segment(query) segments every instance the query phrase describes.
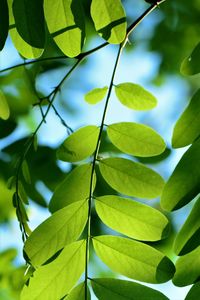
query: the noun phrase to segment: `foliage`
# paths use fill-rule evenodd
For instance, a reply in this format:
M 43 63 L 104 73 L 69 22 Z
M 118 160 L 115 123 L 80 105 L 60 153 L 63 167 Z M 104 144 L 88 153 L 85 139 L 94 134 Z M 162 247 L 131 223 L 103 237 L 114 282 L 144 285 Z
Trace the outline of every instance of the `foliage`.
M 0 113 L 1 139 L 8 137 L 8 142 L 0 158 L 0 186 L 1 190 L 0 209 L 0 221 L 7 223 L 15 210 L 24 243 L 23 253 L 27 266 L 26 276 L 22 276 L 25 267 L 16 267 L 11 263 L 16 254 L 12 249 L 2 252 L 0 256 L 0 297 L 13 299 L 29 300 L 61 300 L 90 300 L 94 293 L 98 299 L 145 299 L 168 300 L 167 296 L 156 290 L 133 281 L 113 278 L 121 274 L 131 279 L 154 284 L 166 282 L 170 280 L 177 286 L 193 285 L 185 300 L 196 299 L 199 293 L 200 268 L 199 264 L 200 238 L 199 207 L 200 199 L 195 199 L 200 191 L 200 154 L 199 88 L 175 125 L 172 137 L 172 148 L 188 147 L 166 183 L 153 164 L 157 160 L 164 160 L 168 154 L 165 141 L 157 131 L 144 124 L 126 121 L 108 124 L 105 123 L 109 105 L 114 89 L 117 100 L 121 105 L 138 113 L 153 109 L 159 103 L 153 94 L 137 83 L 131 82 L 116 83 L 116 74 L 121 57 L 126 48 L 132 51 L 132 47 L 127 45 L 132 33 L 148 15 L 159 7 L 168 19 L 168 8 L 174 8 L 179 12 L 181 5 L 163 0 L 155 1 L 146 1 L 146 9 L 135 21 L 131 21 L 122 0 L 94 0 L 90 1 L 72 0 L 39 0 L 35 1 L 23 0 L 5 0 L 0 3 L 0 49 L 3 49 L 9 31 L 13 45 L 25 61 L 19 64 L 0 71 Z M 55 106 L 57 99 L 61 102 L 63 89 L 70 77 L 84 60 L 94 53 L 97 53 L 111 44 L 118 49 L 110 81 L 107 86 L 93 88 L 84 95 L 86 103 L 94 105 L 104 100 L 101 122 L 97 125 L 88 124 L 73 131 Z M 52 109 L 66 130 L 68 136 L 55 148 L 42 145 L 38 140 L 39 132 L 43 124 L 48 123 L 48 115 Z M 30 113 L 30 107 L 37 107 L 42 117 L 31 135 L 13 142 L 9 138 L 17 127 L 19 118 Z M 170 229 L 171 217 L 170 213 L 190 203 L 194 199 L 194 205 L 185 222 L 174 238 Z M 28 207 L 30 200 L 50 211 L 51 215 L 32 231 L 29 227 Z M 191 54 L 184 59 L 180 67 L 183 75 L 194 75 L 200 73 L 199 56 L 199 45 L 197 40 L 194 50 L 190 49 Z M 39 86 L 41 75 L 62 69 L 62 75 L 55 87 L 49 93 Z M 98 261 L 97 256 L 112 272 L 112 278 L 90 276 L 90 266 L 95 259 L 95 266 Z M 160 67 L 161 71 L 169 72 L 169 68 L 165 68 L 166 58 L 171 51 L 167 45 L 165 50 L 162 44 L 163 33 L 156 49 L 162 53 L 164 58 Z M 106 41 L 98 46 L 84 50 L 86 39 L 97 37 Z M 49 202 L 36 185 L 40 180 L 51 192 L 51 198 Z M 160 206 L 154 207 L 141 201 L 157 198 L 161 196 Z M 160 27 L 157 26 L 149 47 L 155 47 Z M 68 164 L 70 170 L 66 173 L 57 164 L 58 160 Z M 182 43 L 181 27 L 177 27 L 177 43 Z M 199 0 L 195 0 L 191 12 L 197 6 L 196 13 L 200 6 Z M 17 276 L 19 280 L 17 286 L 10 284 Z M 162 32 L 173 30 L 169 25 Z M 196 19 L 193 31 L 196 33 Z M 106 230 L 99 229 L 104 224 Z M 172 247 L 170 239 L 175 239 Z M 66 104 L 68 111 L 70 106 Z M 92 28 L 90 33 L 88 27 Z

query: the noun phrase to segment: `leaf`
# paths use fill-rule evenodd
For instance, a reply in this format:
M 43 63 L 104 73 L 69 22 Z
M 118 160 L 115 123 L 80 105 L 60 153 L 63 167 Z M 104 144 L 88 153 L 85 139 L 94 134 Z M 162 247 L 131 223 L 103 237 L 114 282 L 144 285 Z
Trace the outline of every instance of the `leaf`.
M 101 88 L 97 88 L 93 89 L 87 93 L 85 95 L 85 101 L 90 104 L 95 104 L 99 102 L 104 99 L 105 96 L 107 92 L 108 88 L 109 87 L 105 87 Z
M 153 156 L 160 154 L 165 150 L 166 146 L 164 141 L 160 135 L 155 131 L 151 128 L 145 125 L 131 122 L 120 122 L 122 123 L 117 123 L 107 126 L 107 132 L 108 136 L 113 144 L 120 150 L 128 154 L 144 157 Z
M 35 271 L 32 278 L 31 277 L 28 286 L 25 285 L 22 291 L 20 300 L 42 300 L 46 299 L 51 300 L 59 300 L 69 292 L 77 282 L 84 270 L 85 264 L 85 241 L 81 240 L 70 244 L 65 247 L 57 258 L 52 262 L 41 267 Z
M 191 55 L 184 59 L 181 65 L 181 73 L 184 75 L 194 75 L 200 73 L 200 64 L 199 60 L 200 54 L 200 41 L 195 48 L 193 50 L 191 54 Z
M 8 8 L 7 1 L 5 0 L 1 0 L 0 5 L 0 37 L 0 51 L 2 50 L 5 44 L 7 38 L 9 25 L 9 21 Z
M 84 11 L 82 5 L 81 0 L 55 0 L 57 1 L 51 0 L 44 0 L 44 11 L 45 17 L 49 31 L 57 45 L 65 55 L 70 57 L 74 57 L 80 54 L 82 46 L 84 41 L 85 35 L 85 20 Z
M 167 297 L 160 292 L 148 287 L 135 282 L 124 280 L 109 278 L 93 278 L 91 281 L 92 287 L 97 298 L 103 300 L 124 300 L 128 299 L 137 300 L 169 300 Z
M 161 198 L 161 205 L 164 210 L 171 211 L 176 210 L 187 204 L 189 202 L 200 192 L 200 188 L 199 184 L 200 180 L 200 167 L 199 169 L 200 161 L 200 139 L 193 143 L 191 147 L 185 152 L 166 184 L 163 191 Z
M 54 255 L 57 251 L 61 250 L 64 246 L 74 241 L 79 237 L 83 230 L 85 226 L 87 219 L 88 209 L 88 205 L 87 201 L 79 201 L 68 206 L 58 211 L 51 216 L 37 227 L 32 233 L 25 243 L 24 250 L 31 262 L 34 267 L 41 265 Z
M 128 83 L 122 83 L 115 86 L 115 92 L 117 97 L 121 103 L 131 109 L 136 110 L 148 110 L 152 109 L 156 106 L 157 102 L 156 98 L 149 92 L 146 90 L 141 86 L 137 84 L 126 82 Z
M 199 261 L 200 253 L 200 246 L 191 252 L 179 258 L 176 263 L 176 272 L 172 281 L 175 285 L 180 287 L 189 285 L 199 280 L 200 276 L 200 259 Z
M 49 205 L 49 209 L 51 212 L 55 212 L 55 211 L 64 207 L 74 202 L 87 199 L 89 195 L 90 187 L 91 174 L 92 170 L 92 165 L 90 164 L 85 164 L 77 167 L 71 172 L 67 176 L 57 187 L 50 201 Z M 93 191 L 94 191 L 96 183 L 96 175 L 94 172 L 93 185 Z
M 200 213 L 200 197 L 196 202 L 191 212 L 183 226 L 177 235 L 174 244 L 174 250 L 177 255 L 183 255 L 193 250 L 199 245 L 200 223 L 200 217 L 199 219 Z
M 69 294 L 69 295 L 64 298 L 64 300 L 85 300 L 85 283 L 81 283 L 74 288 L 73 289 Z M 91 298 L 90 292 L 88 287 L 87 289 L 87 300 L 90 300 Z
M 80 161 L 92 155 L 96 148 L 99 132 L 99 128 L 96 126 L 92 125 L 88 125 L 88 126 L 83 127 L 78 130 L 70 135 L 63 143 L 59 148 L 57 152 L 57 155 L 58 159 L 65 161 L 71 162 L 75 162 Z
M 20 197 L 24 204 L 28 205 L 29 204 L 28 199 L 28 197 L 24 188 L 23 183 L 22 185 L 21 181 L 18 181 L 18 188 Z
M 193 285 L 191 289 L 189 291 L 185 299 L 186 300 L 197 300 L 200 294 L 200 282 L 197 282 L 197 283 Z
M 10 114 L 10 110 L 5 96 L 1 90 L 0 91 L 0 118 L 4 119 L 2 120 L 7 120 L 9 118 Z
M 122 5 L 120 0 L 92 0 L 91 7 L 91 16 L 93 20 L 95 27 L 95 28 L 99 35 L 110 43 L 113 44 L 118 44 L 122 42 L 125 38 L 126 34 L 126 19 L 125 12 Z
M 167 218 L 157 210 L 150 207 L 146 205 L 128 199 L 110 195 L 95 198 L 95 204 L 97 213 L 102 221 L 108 226 L 115 230 L 119 232 L 135 239 L 146 241 L 154 241 L 159 240 L 166 237 L 169 231 L 169 226 Z
M 188 106 L 178 120 L 174 128 L 172 139 L 172 145 L 174 148 L 178 148 L 186 146 L 192 143 L 199 137 L 200 133 L 200 88 L 192 98 Z
M 123 158 L 108 158 L 100 161 L 99 165 L 100 171 L 103 177 L 110 186 L 114 189 L 121 193 L 129 196 L 133 196 L 143 198 L 154 198 L 160 195 L 162 191 L 164 184 L 164 180 L 159 174 L 143 165 Z
M 43 4 L 43 0 L 36 0 L 32 1 L 26 0 L 13 0 L 13 16 L 14 14 L 16 28 L 18 32 L 24 41 L 25 41 L 30 45 L 37 48 L 44 48 L 45 44 L 45 32 L 44 21 Z
M 132 240 L 125 238 L 113 236 L 99 236 L 92 238 L 95 251 L 99 258 L 112 270 L 130 278 L 141 281 L 152 283 L 160 283 L 168 281 L 173 275 L 175 271 L 174 265 L 172 263 L 166 256 L 157 250 L 143 243 Z
M 22 164 L 22 171 L 25 181 L 29 184 L 31 184 L 31 178 L 29 168 L 26 160 L 24 160 Z

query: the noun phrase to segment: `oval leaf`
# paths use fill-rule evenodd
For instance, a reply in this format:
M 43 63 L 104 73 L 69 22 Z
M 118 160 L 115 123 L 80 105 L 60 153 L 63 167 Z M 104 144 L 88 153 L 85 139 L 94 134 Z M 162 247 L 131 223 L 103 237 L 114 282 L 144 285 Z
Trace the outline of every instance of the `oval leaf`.
M 122 5 L 120 0 L 92 0 L 91 7 L 91 16 L 93 20 L 95 27 L 96 30 L 100 36 L 101 36 L 110 43 L 113 44 L 118 44 L 122 42 L 125 38 L 126 34 L 126 19 L 125 12 Z
M 24 160 L 22 164 L 22 171 L 25 181 L 29 184 L 31 184 L 31 178 L 29 168 L 26 160 Z
M 193 199 L 200 191 L 200 184 L 199 186 L 200 178 L 200 167 L 199 169 L 200 161 L 200 139 L 198 139 L 184 154 L 164 187 L 163 192 L 161 198 L 161 204 L 162 208 L 168 211 L 172 211 L 180 208 L 185 205 Z
M 85 35 L 85 20 L 84 11 L 82 5 L 81 0 L 75 0 L 77 1 L 69 0 L 44 0 L 44 11 L 47 24 L 49 31 L 58 47 L 59 47 L 64 54 L 70 57 L 74 57 L 80 54 L 82 46 L 84 41 Z
M 199 59 L 200 55 L 200 42 L 199 42 L 192 52 L 190 56 L 184 59 L 184 60 L 181 65 L 181 73 L 184 75 L 194 75 L 200 73 L 200 63 Z
M 130 196 L 134 196 L 144 198 L 154 198 L 160 195 L 162 191 L 164 185 L 164 181 L 160 175 L 154 171 L 139 163 L 134 162 L 123 158 L 108 158 L 100 161 L 99 165 L 101 174 L 109 185 L 114 189 L 123 194 Z
M 167 218 L 158 211 L 146 205 L 127 199 L 116 196 L 109 195 L 95 198 L 96 209 L 97 213 L 102 221 L 108 226 L 115 230 L 132 238 L 145 241 L 154 241 L 159 240 L 163 238 L 168 234 L 169 230 L 169 226 Z
M 168 281 L 173 275 L 175 271 L 174 265 L 172 263 L 166 256 L 157 250 L 143 243 L 128 239 L 120 237 L 112 236 L 97 236 L 92 239 L 94 247 L 96 253 L 103 262 L 110 268 L 114 271 L 133 279 L 146 282 L 153 283 L 160 283 Z
M 99 102 L 104 99 L 105 96 L 107 92 L 108 88 L 109 87 L 105 87 L 101 88 L 97 88 L 93 89 L 87 93 L 85 95 L 85 101 L 90 104 L 95 104 Z
M 85 284 L 83 283 L 81 283 L 74 288 L 72 290 L 69 294 L 69 295 L 64 298 L 64 300 L 85 300 Z M 88 287 L 87 289 L 87 300 L 90 300 L 91 298 L 90 292 Z
M 125 153 L 137 156 L 143 157 L 154 156 L 160 154 L 165 150 L 166 146 L 164 141 L 160 135 L 155 131 L 151 128 L 145 125 L 129 122 L 123 122 L 119 123 L 113 124 L 107 127 L 107 132 L 108 136 L 113 144 L 120 150 Z
M 1 90 L 0 91 L 0 118 L 4 119 L 2 120 L 7 120 L 9 118 L 10 114 L 10 110 L 5 96 Z
M 197 282 L 196 284 L 192 286 L 192 287 L 189 291 L 185 299 L 186 300 L 197 300 L 200 294 L 200 282 Z
M 46 220 L 35 229 L 25 243 L 24 250 L 26 254 L 30 260 L 32 265 L 35 267 L 39 266 L 45 262 L 66 245 L 74 241 L 79 237 L 83 230 L 87 221 L 88 207 L 87 201 L 79 201 L 68 206 L 58 211 Z
M 56 188 L 54 193 L 50 201 L 49 205 L 49 209 L 51 212 L 55 212 L 55 211 L 64 207 L 74 202 L 87 199 L 89 195 L 91 178 L 92 166 L 91 164 L 85 164 L 77 167 L 69 174 L 67 176 Z M 96 175 L 94 172 L 93 185 L 93 191 L 94 191 L 96 183 Z
M 88 126 L 83 127 L 78 130 L 70 135 L 64 142 L 60 147 L 57 152 L 57 155 L 58 159 L 65 161 L 71 162 L 75 162 L 80 161 L 92 155 L 96 148 L 99 132 L 99 128 L 96 126 L 92 125 L 88 125 Z
M 185 255 L 179 258 L 176 263 L 176 271 L 175 275 L 173 279 L 173 283 L 177 286 L 181 286 L 180 287 L 189 285 L 193 283 L 200 278 L 200 259 L 199 261 L 200 253 L 200 246 L 188 254 Z
M 136 110 L 149 110 L 155 107 L 157 103 L 157 101 L 155 97 L 141 86 L 137 84 L 131 83 L 127 82 L 129 83 L 124 83 L 116 85 L 115 88 L 115 92 L 117 97 L 121 103 L 131 109 Z
M 195 249 L 200 243 L 199 239 L 200 229 L 200 217 L 199 219 L 200 213 L 200 197 L 196 202 L 191 212 L 183 226 L 179 232 L 175 240 L 174 245 L 174 250 L 177 255 L 183 255 Z
M 33 273 L 33 277 L 31 277 L 28 286 L 25 285 L 22 291 L 20 299 L 23 300 L 38 300 L 42 299 L 55 300 L 59 300 L 69 292 L 76 283 L 80 277 L 84 270 L 85 264 L 85 240 L 80 240 L 82 241 L 75 242 L 65 247 L 57 258 L 52 262 L 41 267 Z
M 0 5 L 0 51 L 2 50 L 5 44 L 7 38 L 9 25 L 9 18 L 8 9 L 7 0 L 1 0 Z
M 142 300 L 169 300 L 167 297 L 160 292 L 146 286 L 139 284 L 138 283 L 125 280 L 116 279 L 110 278 L 96 278 L 91 280 L 93 290 L 98 299 L 105 300 L 111 299 L 112 300 L 124 300 L 128 299 L 137 300 L 135 299 Z
M 200 134 L 200 88 L 195 95 L 192 98 L 188 106 L 179 119 L 176 124 L 174 128 L 172 139 L 172 145 L 174 148 L 178 148 L 186 146 L 192 143 L 197 139 Z

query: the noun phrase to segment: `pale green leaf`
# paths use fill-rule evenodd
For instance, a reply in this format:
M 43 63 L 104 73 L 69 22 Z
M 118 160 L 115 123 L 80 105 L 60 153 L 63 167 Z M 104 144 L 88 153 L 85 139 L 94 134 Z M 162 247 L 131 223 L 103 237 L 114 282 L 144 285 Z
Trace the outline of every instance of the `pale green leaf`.
M 64 207 L 74 202 L 87 199 L 89 195 L 90 187 L 91 174 L 92 170 L 92 165 L 90 164 L 86 164 L 78 166 L 73 170 L 72 170 L 62 182 L 57 186 L 49 204 L 49 208 L 51 212 L 55 212 L 55 211 Z M 93 186 L 93 191 L 94 191 L 96 183 L 96 175 L 94 171 Z
M 5 96 L 1 90 L 0 91 L 0 118 L 4 120 L 7 120 L 9 118 L 10 114 L 10 110 Z
M 121 103 L 131 109 L 136 110 L 148 110 L 152 109 L 156 106 L 157 102 L 156 98 L 149 92 L 146 90 L 141 86 L 137 84 L 126 82 L 128 83 L 125 83 L 119 84 L 115 86 L 115 92 L 117 97 Z
M 63 143 L 59 148 L 57 152 L 57 155 L 58 159 L 65 161 L 71 162 L 75 162 L 80 161 L 92 155 L 96 148 L 99 132 L 99 128 L 96 126 L 92 125 L 88 125 L 88 126 L 83 127 L 78 130 L 70 135 Z
M 49 31 L 57 45 L 66 56 L 73 57 L 77 56 L 81 51 L 85 36 L 85 20 L 84 11 L 82 5 L 81 0 L 75 0 L 77 1 L 69 0 L 44 0 L 44 11 L 45 17 Z
M 30 174 L 29 167 L 26 160 L 24 160 L 22 164 L 22 171 L 25 181 L 29 184 L 31 184 L 31 178 Z
M 25 243 L 24 250 L 31 262 L 34 267 L 41 265 L 54 255 L 57 251 L 61 250 L 64 246 L 74 241 L 79 237 L 83 230 L 85 226 L 87 220 L 88 210 L 88 205 L 87 201 L 78 201 L 58 211 L 51 216 L 36 228 L 32 233 Z
M 197 283 L 193 285 L 191 289 L 189 291 L 185 299 L 186 300 L 197 300 L 200 294 L 200 282 L 197 282 Z
M 146 241 L 154 241 L 159 240 L 166 237 L 169 231 L 169 224 L 167 218 L 157 210 L 146 205 L 128 199 L 110 195 L 95 198 L 96 210 L 100 218 L 106 225 L 119 232 L 135 239 Z
M 9 25 L 9 21 L 8 8 L 7 1 L 5 0 L 1 0 L 0 5 L 0 51 L 2 50 L 5 44 L 7 38 Z
M 183 226 L 177 235 L 174 244 L 174 250 L 177 255 L 183 255 L 191 251 L 196 248 L 199 244 L 200 221 L 200 197 L 196 202 L 191 212 Z
M 123 158 L 108 158 L 100 161 L 99 165 L 101 174 L 108 184 L 114 189 L 123 194 L 130 196 L 134 196 L 142 198 L 154 198 L 160 195 L 162 191 L 164 185 L 164 181 L 162 177 L 157 173 L 151 169 L 139 163 L 134 162 Z
M 185 152 L 166 184 L 163 191 L 161 198 L 161 205 L 164 210 L 170 211 L 178 209 L 185 205 L 192 200 L 195 196 L 199 194 L 200 190 L 200 167 L 199 169 L 200 161 L 200 139 L 193 143 L 191 147 Z
M 84 270 L 85 264 L 85 241 L 81 240 L 70 244 L 65 247 L 57 258 L 52 262 L 40 267 L 40 268 L 33 273 L 33 277 L 31 277 L 28 286 L 25 285 L 22 291 L 20 300 L 59 300 L 69 292 L 77 282 Z
M 92 239 L 94 247 L 96 253 L 103 262 L 111 269 L 115 272 L 117 272 L 127 277 L 137 280 L 152 283 L 160 283 L 168 281 L 173 275 L 175 271 L 174 266 L 170 260 L 163 254 L 149 245 L 129 239 L 115 236 L 97 236 Z
M 172 139 L 172 145 L 174 148 L 178 148 L 186 146 L 194 142 L 196 138 L 200 135 L 200 89 L 199 89 L 192 98 L 188 106 L 178 120 L 174 128 Z
M 107 127 L 107 132 L 108 136 L 113 144 L 120 150 L 125 153 L 137 156 L 144 157 L 153 156 L 161 154 L 165 150 L 166 146 L 164 141 L 160 135 L 155 131 L 151 128 L 145 125 L 131 122 L 122 122 L 120 123 L 112 124 Z
M 197 281 L 200 277 L 200 258 L 199 260 L 200 254 L 200 246 L 191 252 L 185 255 L 180 257 L 177 261 L 175 267 L 176 265 L 176 272 L 173 279 L 173 283 L 177 286 L 181 286 L 180 287 L 189 285 Z
M 192 52 L 191 55 L 184 59 L 181 65 L 181 73 L 184 75 L 194 75 L 200 73 L 200 59 L 199 61 L 200 53 L 200 42 L 199 42 Z
M 97 88 L 93 89 L 87 93 L 85 95 L 85 101 L 90 104 L 95 104 L 99 102 L 104 99 L 105 96 L 107 92 L 108 88 L 109 87 L 105 87 L 101 88 Z
M 83 283 L 81 283 L 74 288 L 73 289 L 69 294 L 69 295 L 64 298 L 64 300 L 85 300 L 85 284 Z M 91 298 L 90 292 L 88 287 L 87 289 L 87 300 L 90 300 Z
M 124 280 L 109 278 L 93 278 L 91 282 L 92 283 L 92 287 L 96 296 L 101 300 L 126 300 L 130 299 L 131 300 L 170 300 L 164 295 L 158 291 L 148 287 L 135 282 Z
M 93 20 L 95 27 L 96 30 L 100 36 L 101 36 L 110 43 L 113 44 L 118 44 L 122 42 L 125 38 L 126 34 L 126 19 L 125 12 L 122 5 L 120 0 L 92 0 L 91 7 L 91 16 Z

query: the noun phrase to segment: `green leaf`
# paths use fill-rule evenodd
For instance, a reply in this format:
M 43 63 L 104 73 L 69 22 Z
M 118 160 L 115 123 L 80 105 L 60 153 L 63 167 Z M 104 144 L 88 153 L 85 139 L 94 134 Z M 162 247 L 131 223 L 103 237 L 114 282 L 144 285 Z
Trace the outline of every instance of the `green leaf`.
M 75 162 L 80 161 L 92 155 L 96 148 L 99 132 L 99 128 L 96 126 L 92 125 L 88 125 L 88 126 L 83 127 L 78 130 L 70 135 L 63 143 L 59 148 L 57 152 L 57 155 L 58 159 L 65 161 L 71 162 Z
M 200 139 L 198 139 L 184 154 L 164 187 L 163 192 L 161 198 L 161 205 L 164 210 L 171 211 L 176 210 L 187 204 L 189 202 L 200 192 L 200 184 L 199 186 L 200 178 L 200 167 L 199 169 L 200 161 Z
M 107 92 L 108 88 L 109 87 L 105 87 L 101 88 L 97 88 L 93 89 L 87 93 L 85 95 L 85 101 L 90 104 L 95 104 L 99 102 L 104 99 L 105 96 Z
M 69 294 L 69 295 L 64 298 L 64 300 L 85 300 L 85 284 L 83 283 L 81 283 L 74 288 L 73 289 Z M 90 292 L 88 287 L 87 289 L 87 300 L 90 300 L 91 298 Z
M 186 300 L 197 300 L 200 294 L 200 282 L 197 282 L 197 283 L 193 285 L 191 289 L 189 291 L 185 299 Z
M 35 271 L 32 278 L 31 277 L 28 286 L 25 285 L 22 291 L 20 300 L 42 300 L 46 299 L 51 300 L 59 300 L 69 292 L 77 282 L 84 270 L 85 264 L 85 241 L 81 240 L 70 244 L 65 247 L 57 258 L 52 262 L 41 267 Z
M 93 20 L 95 27 L 96 30 L 100 36 L 101 36 L 110 43 L 113 44 L 118 44 L 122 42 L 125 38 L 126 34 L 126 19 L 125 12 L 122 5 L 120 0 L 92 0 L 91 7 L 91 16 Z
M 189 285 L 199 280 L 200 276 L 200 259 L 199 261 L 200 253 L 200 246 L 188 254 L 182 256 L 177 260 L 176 265 L 176 272 L 173 279 L 173 283 L 177 286 L 181 286 L 180 287 Z
M 0 118 L 4 119 L 2 120 L 7 120 L 9 118 L 10 114 L 10 110 L 5 96 L 1 90 L 0 91 Z
M 55 211 L 64 207 L 74 202 L 87 199 L 89 195 L 90 187 L 91 174 L 92 170 L 92 165 L 90 164 L 85 164 L 77 167 L 71 172 L 70 172 L 64 180 L 57 186 L 49 204 L 49 209 L 51 212 L 55 212 Z M 93 185 L 93 191 L 94 191 L 96 183 L 96 175 L 94 172 Z
M 121 103 L 131 109 L 136 110 L 148 110 L 152 109 L 156 106 L 157 102 L 156 98 L 149 92 L 146 90 L 141 86 L 137 84 L 126 82 L 128 83 L 125 83 L 119 84 L 115 86 L 115 92 L 117 97 Z
M 174 265 L 172 263 L 164 254 L 146 244 L 125 238 L 113 236 L 97 236 L 92 239 L 94 247 L 96 253 L 103 262 L 110 268 L 114 271 L 133 279 L 146 282 L 153 283 L 160 283 L 168 281 L 173 275 L 175 271 Z
M 22 164 L 22 171 L 25 181 L 29 184 L 31 184 L 31 178 L 29 168 L 26 160 L 24 160 Z
M 32 46 L 38 48 L 44 48 L 45 42 L 45 32 L 44 21 L 43 4 L 43 0 L 36 0 L 32 1 L 26 0 L 13 0 L 13 16 L 14 14 L 16 28 L 22 39 Z
M 93 278 L 91 281 L 92 287 L 97 298 L 103 300 L 126 300 L 130 299 L 135 300 L 169 300 L 167 297 L 160 292 L 146 286 L 139 284 L 138 283 L 125 280 L 116 279 L 110 278 Z
M 188 106 L 178 120 L 174 128 L 172 140 L 172 145 L 174 148 L 178 148 L 186 146 L 192 143 L 197 139 L 200 134 L 200 89 L 199 89 L 192 98 Z
M 44 0 L 44 11 L 47 24 L 50 33 L 54 39 L 54 40 L 57 45 L 66 56 L 73 57 L 77 56 L 81 51 L 85 36 L 85 20 L 84 11 L 82 5 L 81 0 L 75 0 L 77 1 L 69 0 Z
M 200 213 L 200 197 L 196 202 L 191 212 L 183 226 L 177 235 L 174 244 L 174 250 L 177 255 L 183 255 L 195 249 L 199 244 L 200 224 L 200 217 L 199 219 Z
M 29 204 L 28 199 L 28 197 L 23 185 L 20 180 L 19 182 L 18 180 L 18 191 L 19 189 L 18 193 L 19 191 L 20 198 L 23 202 L 23 203 L 27 205 Z
M 68 206 L 58 211 L 51 216 L 36 228 L 32 233 L 25 243 L 24 250 L 31 262 L 34 267 L 37 267 L 45 262 L 66 245 L 74 241 L 79 237 L 83 230 L 85 226 L 87 219 L 88 209 L 88 205 L 87 201 L 79 201 Z
M 97 213 L 102 221 L 108 226 L 115 230 L 132 238 L 145 241 L 154 241 L 159 240 L 166 237 L 169 231 L 169 226 L 167 218 L 157 210 L 150 207 L 146 205 L 128 199 L 110 195 L 95 198 L 96 209 Z
M 129 196 L 133 196 L 143 198 L 154 198 L 160 195 L 162 191 L 164 185 L 164 181 L 162 177 L 157 173 L 151 169 L 139 163 L 134 162 L 123 158 L 108 158 L 100 161 L 99 165 L 100 171 L 103 177 L 110 186 L 114 189 L 121 193 Z
M 2 50 L 5 44 L 7 38 L 9 25 L 9 21 L 8 8 L 7 1 L 5 0 L 1 0 L 0 5 L 0 51 Z
M 181 65 L 181 73 L 184 75 L 194 75 L 200 73 L 200 63 L 199 59 L 200 55 L 200 42 L 199 42 L 192 52 L 190 56 L 184 59 Z
M 164 141 L 160 135 L 155 131 L 151 128 L 145 125 L 131 122 L 122 122 L 120 123 L 112 124 L 107 127 L 107 132 L 108 136 L 113 144 L 121 151 L 132 155 L 144 157 L 153 156 L 160 154 L 165 150 L 166 146 Z

